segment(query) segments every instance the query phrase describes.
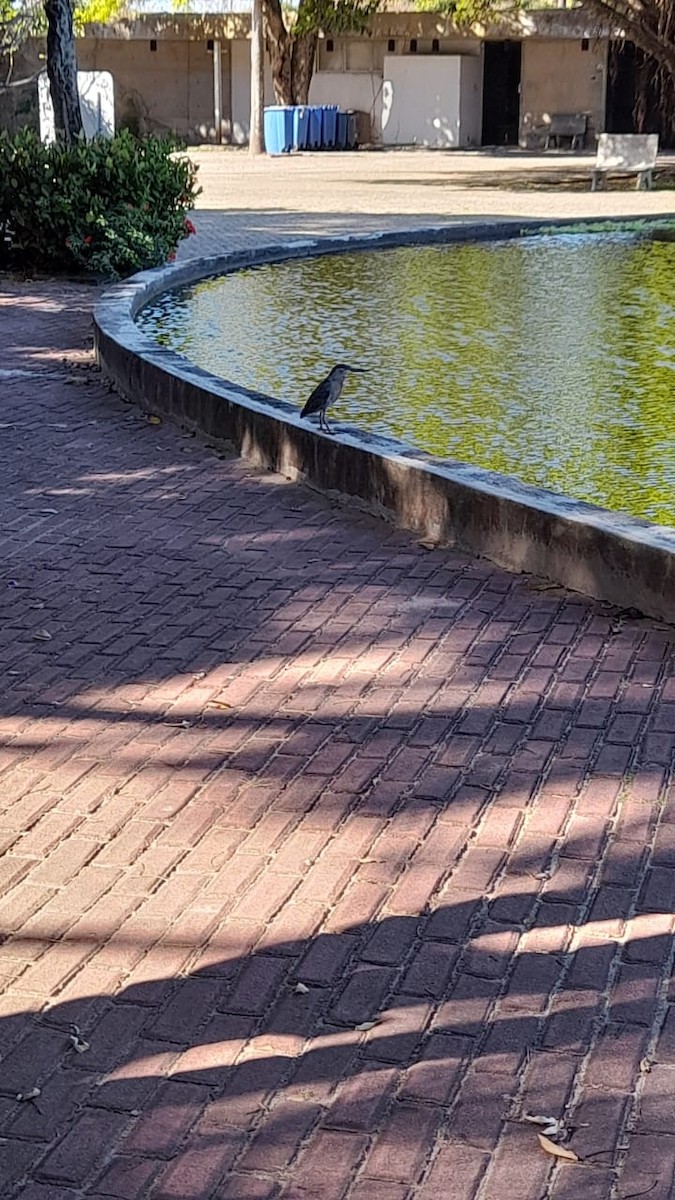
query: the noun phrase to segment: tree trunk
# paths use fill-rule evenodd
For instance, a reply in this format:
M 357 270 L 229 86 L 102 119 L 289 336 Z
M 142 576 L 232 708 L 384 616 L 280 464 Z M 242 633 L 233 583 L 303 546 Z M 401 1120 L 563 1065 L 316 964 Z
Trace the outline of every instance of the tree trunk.
M 72 11 L 69 0 L 45 0 L 45 11 L 48 24 L 47 47 L 47 65 L 57 138 L 70 145 L 82 134 L 82 121 L 77 80 L 77 66 L 74 40 Z
M 293 103 L 297 105 L 307 105 L 309 100 L 309 91 L 314 68 L 318 38 L 317 33 L 310 33 L 292 40 L 291 69 Z
M 633 42 L 647 55 L 653 58 L 659 67 L 675 82 L 675 8 L 670 0 L 644 0 L 638 5 L 634 5 L 631 0 L 586 0 L 586 9 L 616 28 L 623 29 L 626 39 Z
M 266 40 L 270 60 L 276 103 L 282 105 L 307 105 L 310 85 L 313 74 L 319 33 L 313 32 L 294 37 L 286 28 L 279 0 L 264 0 Z
M 250 125 L 249 152 L 254 155 L 259 155 L 263 153 L 263 130 L 262 126 L 264 98 L 264 51 L 263 8 L 262 0 L 253 0 L 251 30 L 251 112 Z
M 291 40 L 285 25 L 279 0 L 264 0 L 265 31 L 267 48 L 269 55 L 276 103 L 282 105 L 293 105 L 291 69 Z

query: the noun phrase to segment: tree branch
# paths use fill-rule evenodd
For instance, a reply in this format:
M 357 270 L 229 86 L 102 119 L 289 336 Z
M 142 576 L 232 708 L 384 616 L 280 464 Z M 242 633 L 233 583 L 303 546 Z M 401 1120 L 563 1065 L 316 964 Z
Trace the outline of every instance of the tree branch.
M 32 74 L 22 79 L 9 81 L 8 79 L 4 83 L 0 83 L 0 93 L 9 91 L 13 89 L 28 85 L 36 81 L 42 73 L 44 69 L 44 66 Z

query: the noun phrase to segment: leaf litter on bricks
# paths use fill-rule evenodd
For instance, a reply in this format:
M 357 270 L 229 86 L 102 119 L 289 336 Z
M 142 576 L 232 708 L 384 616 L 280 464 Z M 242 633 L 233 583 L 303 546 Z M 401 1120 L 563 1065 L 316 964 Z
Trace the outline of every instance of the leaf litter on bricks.
M 557 1118 L 543 1115 L 524 1113 L 523 1120 L 532 1124 L 543 1126 L 542 1132 L 547 1136 L 559 1136 L 562 1130 L 562 1122 Z
M 18 1103 L 28 1103 L 41 1116 L 43 1111 L 40 1104 L 41 1089 L 38 1087 L 34 1087 L 29 1091 L 24 1093 L 20 1092 L 16 1094 L 15 1098 Z
M 79 1027 L 75 1024 L 71 1024 L 69 1028 L 70 1028 L 69 1040 L 73 1049 L 80 1054 L 84 1053 L 90 1049 L 90 1045 L 86 1040 L 82 1038 Z
M 544 1133 L 538 1133 L 537 1135 L 541 1148 L 549 1155 L 569 1161 L 574 1162 L 580 1162 L 579 1156 L 572 1150 L 561 1146 L 553 1142 Z

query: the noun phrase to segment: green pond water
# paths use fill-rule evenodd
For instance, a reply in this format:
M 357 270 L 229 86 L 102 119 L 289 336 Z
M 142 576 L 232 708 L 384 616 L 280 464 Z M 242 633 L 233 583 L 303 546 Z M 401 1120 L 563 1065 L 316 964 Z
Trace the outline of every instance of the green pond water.
M 301 406 L 314 385 L 339 360 L 367 368 L 368 375 L 350 377 L 332 418 L 395 437 L 429 452 L 495 470 L 560 493 L 675 527 L 675 241 L 647 235 L 572 233 L 502 241 L 343 254 L 252 268 L 161 297 L 139 315 L 139 323 L 152 337 L 217 375 Z

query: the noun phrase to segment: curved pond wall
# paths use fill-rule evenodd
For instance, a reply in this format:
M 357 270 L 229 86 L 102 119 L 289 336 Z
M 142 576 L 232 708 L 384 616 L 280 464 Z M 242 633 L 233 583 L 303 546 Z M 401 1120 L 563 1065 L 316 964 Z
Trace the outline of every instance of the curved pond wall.
M 428 539 L 477 553 L 508 569 L 541 575 L 571 589 L 675 623 L 675 531 L 605 510 L 464 463 L 436 459 L 393 440 L 338 424 L 332 437 L 299 418 L 299 409 L 212 375 L 146 337 L 134 323 L 137 312 L 160 293 L 246 266 L 308 255 L 434 242 L 513 237 L 542 230 L 542 222 L 495 221 L 326 239 L 294 241 L 192 261 L 138 275 L 106 292 L 95 312 L 95 343 L 99 364 L 118 390 L 150 412 L 161 414 L 227 445 L 260 467 L 271 469 L 330 493 L 347 496 Z

